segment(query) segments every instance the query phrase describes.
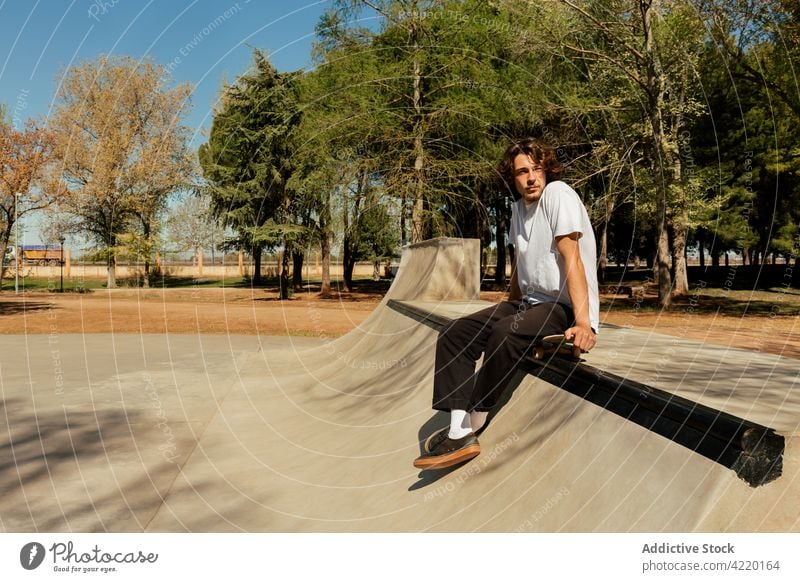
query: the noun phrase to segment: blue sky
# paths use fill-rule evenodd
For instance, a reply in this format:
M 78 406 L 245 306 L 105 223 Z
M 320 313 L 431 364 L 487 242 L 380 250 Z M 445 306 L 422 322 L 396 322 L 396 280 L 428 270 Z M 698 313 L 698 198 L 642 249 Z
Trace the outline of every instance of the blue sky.
M 56 91 L 58 74 L 70 65 L 105 54 L 129 55 L 137 58 L 148 57 L 169 67 L 176 82 L 190 82 L 194 87 L 193 108 L 185 123 L 198 131 L 192 142 L 195 147 L 207 139 L 199 130 L 210 127 L 213 104 L 224 81 L 232 81 L 248 67 L 254 46 L 266 50 L 280 71 L 311 67 L 310 53 L 315 27 L 321 14 L 332 4 L 329 0 L 0 0 L 0 102 L 7 104 L 8 115 L 16 126 L 23 125 L 28 117 L 47 117 Z
M 8 119 L 20 129 L 28 118 L 46 118 L 52 106 L 60 75 L 69 66 L 104 54 L 127 55 L 137 58 L 148 57 L 168 67 L 176 83 L 187 82 L 193 86 L 192 109 L 184 123 L 195 131 L 191 146 L 196 147 L 206 141 L 214 106 L 224 82 L 231 82 L 249 67 L 254 47 L 265 50 L 278 70 L 283 71 L 312 68 L 311 53 L 315 27 L 324 11 L 332 5 L 330 0 L 0 0 L 0 103 L 6 104 Z M 31 216 L 22 222 L 22 244 L 40 244 L 38 216 Z

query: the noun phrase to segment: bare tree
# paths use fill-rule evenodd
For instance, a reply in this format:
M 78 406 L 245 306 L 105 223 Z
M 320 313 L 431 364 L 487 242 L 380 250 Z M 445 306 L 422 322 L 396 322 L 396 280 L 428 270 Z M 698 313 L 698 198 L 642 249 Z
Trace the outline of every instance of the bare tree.
M 54 159 L 54 137 L 52 133 L 31 121 L 26 126 L 24 130 L 18 131 L 9 124 L 0 121 L 0 227 L 0 257 L 4 257 L 12 234 L 15 222 L 30 213 L 47 208 L 63 193 L 63 188 L 48 171 Z
M 216 221 L 213 216 L 210 197 L 204 196 L 197 196 L 191 195 L 184 198 L 169 214 L 166 223 L 167 238 L 181 250 L 190 250 L 196 255 L 204 249 L 211 248 L 213 253 L 215 246 L 223 242 L 224 236 L 224 230 Z
M 129 57 L 103 56 L 93 61 L 87 61 L 66 71 L 57 96 L 51 127 L 56 134 L 62 173 L 68 188 L 61 207 L 79 218 L 81 229 L 90 235 L 107 262 L 109 289 L 116 285 L 116 257 L 125 240 L 136 241 L 137 253 L 144 253 L 145 269 L 149 270 L 150 253 L 157 233 L 156 222 L 170 195 L 189 184 L 194 168 L 194 161 L 187 146 L 189 131 L 179 123 L 189 108 L 190 87 L 185 84 L 169 89 L 165 67 L 146 61 L 137 61 Z

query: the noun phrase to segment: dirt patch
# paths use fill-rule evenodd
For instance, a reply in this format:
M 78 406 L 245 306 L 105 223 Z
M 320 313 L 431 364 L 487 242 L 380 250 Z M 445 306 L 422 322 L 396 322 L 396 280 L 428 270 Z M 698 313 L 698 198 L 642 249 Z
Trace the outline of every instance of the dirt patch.
M 274 292 L 260 289 L 200 288 L 196 289 L 125 289 L 96 291 L 84 294 L 68 293 L 27 292 L 21 295 L 5 292 L 0 295 L 0 334 L 92 333 L 198 333 L 292 335 L 338 337 L 358 326 L 369 316 L 381 299 L 378 293 L 338 293 L 323 299 L 316 293 L 301 293 L 286 301 L 278 301 Z M 784 317 L 769 313 L 737 316 L 706 310 L 696 310 L 680 305 L 668 311 L 642 310 L 618 297 L 605 295 L 601 301 L 601 318 L 604 323 L 659 333 L 726 346 L 759 351 L 800 359 L 800 325 L 796 316 Z M 504 295 L 498 292 L 482 293 L 482 299 L 498 302 Z
M 257 289 L 212 289 L 106 290 L 82 294 L 71 293 L 63 294 L 33 292 L 20 295 L 0 294 L 0 334 L 58 333 L 205 333 L 287 335 L 317 335 L 323 337 L 337 337 L 356 327 L 367 318 L 381 298 L 366 294 L 351 294 L 323 299 L 316 294 L 307 296 L 300 294 L 287 301 L 278 301 L 273 293 Z

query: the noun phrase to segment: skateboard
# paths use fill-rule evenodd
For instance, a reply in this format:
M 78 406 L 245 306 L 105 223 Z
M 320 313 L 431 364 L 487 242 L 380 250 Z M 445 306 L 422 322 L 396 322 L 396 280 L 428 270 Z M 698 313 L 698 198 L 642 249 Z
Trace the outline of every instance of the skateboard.
M 566 340 L 564 334 L 548 335 L 540 338 L 534 343 L 533 354 L 534 359 L 541 360 L 548 356 L 555 356 L 564 357 L 575 360 L 580 360 L 582 350 Z

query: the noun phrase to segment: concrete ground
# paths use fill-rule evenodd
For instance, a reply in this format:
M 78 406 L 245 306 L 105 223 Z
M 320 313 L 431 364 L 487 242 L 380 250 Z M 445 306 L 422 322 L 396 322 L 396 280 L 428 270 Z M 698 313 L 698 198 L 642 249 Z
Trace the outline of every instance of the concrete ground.
M 525 377 L 481 438 L 482 454 L 470 463 L 444 471 L 419 472 L 410 464 L 419 453 L 419 442 L 447 420 L 429 409 L 436 331 L 386 307 L 385 301 L 359 329 L 332 343 L 310 338 L 202 335 L 29 335 L 4 338 L 0 358 L 0 530 L 8 532 L 60 531 L 169 532 L 246 531 L 800 531 L 799 395 L 798 361 L 623 329 L 603 329 L 599 345 L 587 358 L 589 363 L 774 428 L 787 439 L 782 477 L 764 486 L 751 488 L 728 469 L 616 415 L 532 377 Z M 410 248 L 388 298 L 440 302 L 443 313 L 475 308 L 476 281 L 468 260 L 475 249 L 463 241 L 446 239 Z

